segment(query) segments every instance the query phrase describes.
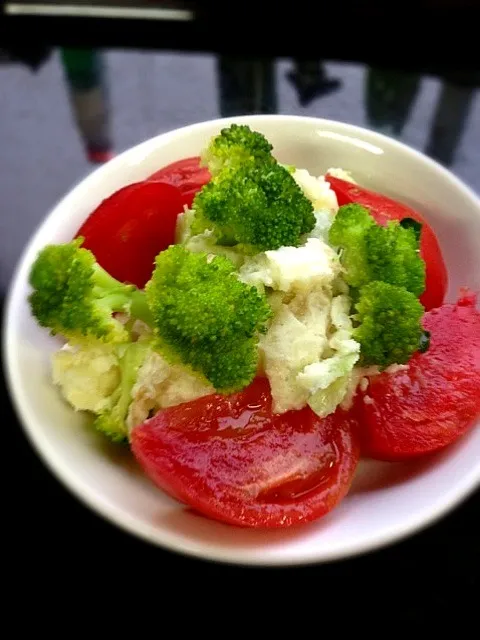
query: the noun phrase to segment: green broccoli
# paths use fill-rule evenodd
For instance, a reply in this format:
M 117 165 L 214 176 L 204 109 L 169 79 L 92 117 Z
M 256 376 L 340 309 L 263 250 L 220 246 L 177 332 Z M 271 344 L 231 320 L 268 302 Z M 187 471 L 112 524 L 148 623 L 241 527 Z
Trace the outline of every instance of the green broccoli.
M 277 163 L 258 157 L 242 163 L 234 163 L 222 169 L 196 196 L 193 203 L 195 215 L 192 225 L 192 233 L 197 234 L 201 233 L 206 229 L 213 229 L 216 233 L 220 244 L 241 245 L 247 254 L 279 248 L 283 246 L 295 246 L 300 242 L 302 235 L 314 229 L 315 219 L 312 203 L 308 200 L 287 169 Z
M 424 347 L 424 333 L 421 322 L 425 309 L 415 295 L 405 289 L 385 282 L 374 281 L 359 289 L 359 298 L 355 305 L 356 313 L 353 317 L 356 326 L 353 331 L 353 338 L 361 344 L 361 355 L 360 364 L 365 365 L 376 365 L 382 369 L 392 364 L 405 364 L 414 353 Z
M 39 252 L 29 274 L 29 282 L 33 290 L 29 296 L 29 301 L 32 313 L 41 327 L 49 328 L 52 335 L 61 334 L 72 343 L 94 338 L 106 342 L 122 342 L 129 339 L 129 332 L 123 324 L 112 315 L 116 312 L 123 312 L 146 322 L 150 321 L 150 315 L 144 292 L 138 290 L 135 286 L 122 283 L 111 276 L 97 263 L 93 254 L 88 250 L 80 247 L 84 239 L 79 238 L 67 243 L 46 246 Z
M 222 169 L 233 162 L 237 163 L 247 161 L 255 157 L 260 157 L 267 158 L 274 162 L 271 152 L 273 148 L 267 139 L 261 133 L 254 131 L 246 125 L 240 125 L 234 124 L 229 127 L 221 130 L 220 134 L 214 137 L 203 151 L 201 155 L 202 163 L 208 166 L 210 173 L 214 176 L 218 174 Z
M 375 226 L 375 221 L 366 208 L 357 204 L 348 204 L 340 207 L 330 227 L 328 239 L 331 244 L 341 248 L 341 261 L 345 271 L 345 279 L 350 286 L 359 287 L 367 283 L 370 279 L 369 263 L 367 254 L 366 239 L 367 232 Z
M 369 229 L 366 238 L 366 246 L 372 280 L 378 280 L 404 287 L 409 291 L 419 297 L 425 289 L 425 263 L 421 258 L 419 252 L 419 244 L 414 228 L 405 228 L 397 221 L 391 221 L 384 227 L 377 225 Z
M 157 256 L 154 272 L 145 289 L 154 320 L 155 346 L 167 360 L 183 363 L 204 376 L 219 392 L 229 393 L 247 386 L 255 375 L 258 363 L 258 334 L 266 330 L 266 323 L 271 315 L 271 310 L 264 296 L 260 295 L 255 288 L 247 285 L 236 279 L 234 263 L 222 256 L 208 257 L 207 253 L 191 253 L 182 246 L 174 245 Z
M 405 288 L 417 296 L 421 295 L 425 288 L 425 264 L 420 255 L 419 248 L 419 229 L 415 226 L 392 220 L 385 226 L 378 225 L 367 209 L 359 204 L 352 203 L 341 207 L 335 217 L 329 232 L 329 240 L 332 244 L 341 248 L 341 260 L 345 270 L 345 279 L 350 286 L 358 288 L 372 281 L 381 281 Z
M 118 346 L 117 350 L 120 367 L 121 380 L 118 386 L 109 398 L 109 405 L 96 416 L 93 424 L 96 429 L 101 432 L 114 442 L 128 442 L 128 435 L 126 421 L 130 405 L 132 401 L 132 390 L 136 382 L 139 368 L 141 367 L 150 348 L 149 341 L 139 341 Z

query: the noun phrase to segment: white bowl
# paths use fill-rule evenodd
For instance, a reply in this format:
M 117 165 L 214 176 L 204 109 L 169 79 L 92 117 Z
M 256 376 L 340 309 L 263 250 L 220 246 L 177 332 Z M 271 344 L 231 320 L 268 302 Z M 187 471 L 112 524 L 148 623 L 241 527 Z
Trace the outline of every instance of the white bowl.
M 376 133 L 339 122 L 291 116 L 254 116 L 204 122 L 161 135 L 129 150 L 97 170 L 75 187 L 52 211 L 37 230 L 21 258 L 11 286 L 4 325 L 4 349 L 7 380 L 18 415 L 34 448 L 61 482 L 90 508 L 116 525 L 145 540 L 179 552 L 218 561 L 259 565 L 283 565 L 313 563 L 343 558 L 378 548 L 410 535 L 449 512 L 480 484 L 480 429 L 475 428 L 453 446 L 432 458 L 410 464 L 362 463 L 348 497 L 332 512 L 320 521 L 288 530 L 263 531 L 234 528 L 199 516 L 163 494 L 142 474 L 130 455 L 121 448 L 106 445 L 102 438 L 89 430 L 83 417 L 69 409 L 49 380 L 49 355 L 59 344 L 32 320 L 27 302 L 29 269 L 38 251 L 47 243 L 68 241 L 86 217 L 100 201 L 125 184 L 141 179 L 168 163 L 198 153 L 207 140 L 229 122 L 243 122 L 264 133 L 271 140 L 278 159 L 320 174 L 332 166 L 349 169 L 360 183 L 409 202 L 429 219 L 440 241 L 449 272 L 450 284 L 448 299 L 454 300 L 461 285 L 480 289 L 480 201 L 471 190 L 445 169 L 409 147 Z

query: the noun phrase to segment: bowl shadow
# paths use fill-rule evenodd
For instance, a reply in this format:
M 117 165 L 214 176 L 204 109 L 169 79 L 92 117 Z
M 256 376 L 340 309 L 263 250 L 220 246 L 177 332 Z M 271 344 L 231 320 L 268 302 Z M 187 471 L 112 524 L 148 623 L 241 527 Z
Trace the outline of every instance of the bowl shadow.
M 446 449 L 441 451 L 421 456 L 417 459 L 403 462 L 385 462 L 368 459 L 361 460 L 348 495 L 350 496 L 385 490 L 411 480 L 425 473 L 430 469 L 439 464 L 446 456 L 450 455 L 451 449 Z

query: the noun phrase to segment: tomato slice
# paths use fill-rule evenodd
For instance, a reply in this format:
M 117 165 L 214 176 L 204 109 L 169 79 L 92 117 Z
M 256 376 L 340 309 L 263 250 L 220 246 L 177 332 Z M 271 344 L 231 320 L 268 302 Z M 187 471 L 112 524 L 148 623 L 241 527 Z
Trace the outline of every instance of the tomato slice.
M 201 166 L 199 156 L 193 156 L 172 163 L 157 171 L 148 178 L 148 181 L 159 181 L 171 184 L 177 187 L 182 194 L 183 204 L 190 208 L 197 192 L 206 184 L 210 181 L 211 177 L 209 170 L 205 167 Z
M 103 201 L 87 219 L 77 232 L 76 237 L 81 236 L 85 238 L 83 246 L 93 252 L 99 264 L 114 277 L 123 282 L 129 282 L 142 288 L 150 278 L 154 267 L 154 259 L 158 253 L 174 243 L 177 216 L 183 209 L 182 196 L 177 188 L 169 184 L 140 182 L 129 185 L 119 190 Z
M 357 395 L 354 408 L 361 425 L 361 440 L 362 454 L 373 458 L 387 461 L 402 460 L 433 452 L 451 444 L 471 428 L 480 417 L 480 313 L 476 308 L 476 298 L 466 295 L 455 304 L 446 304 L 427 313 L 424 319 L 424 326 L 431 334 L 430 349 L 425 353 L 418 353 L 413 356 L 406 369 L 390 374 L 384 373 L 372 379 L 366 391 Z
M 314 520 L 331 511 L 346 494 L 349 489 L 359 458 L 355 419 L 341 410 L 321 421 L 310 408 L 278 415 L 272 414 L 270 386 L 266 379 L 258 378 L 247 388 L 232 396 L 213 395 L 163 410 L 131 432 L 131 448 L 148 476 L 164 491 L 208 517 L 235 525 L 260 528 L 285 527 Z
M 407 217 L 412 218 L 422 223 L 422 227 L 420 249 L 421 255 L 426 264 L 426 288 L 420 299 L 427 311 L 441 305 L 444 301 L 448 285 L 448 274 L 438 240 L 431 227 L 421 215 L 406 205 L 380 194 L 327 174 L 326 178 L 336 194 L 340 206 L 354 202 L 361 204 L 368 208 L 378 224 L 386 225 L 389 220 L 400 220 Z

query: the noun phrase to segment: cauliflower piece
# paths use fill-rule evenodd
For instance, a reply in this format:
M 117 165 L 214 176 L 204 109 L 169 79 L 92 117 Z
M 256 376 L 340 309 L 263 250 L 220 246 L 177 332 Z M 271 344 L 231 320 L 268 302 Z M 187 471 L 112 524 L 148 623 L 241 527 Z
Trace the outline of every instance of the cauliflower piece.
M 349 354 L 337 354 L 322 360 L 306 366 L 297 376 L 296 380 L 307 389 L 310 395 L 314 395 L 319 390 L 324 391 L 336 380 L 349 373 L 358 359 L 358 353 L 353 352 Z
M 328 240 L 329 232 L 331 226 L 334 218 L 334 214 L 330 210 L 326 209 L 322 209 L 314 212 L 315 220 L 315 224 L 313 228 L 306 237 L 308 238 L 317 238 L 323 242 L 328 244 Z
M 268 331 L 260 340 L 260 347 L 262 366 L 270 382 L 274 412 L 281 413 L 293 409 L 300 409 L 309 404 L 320 417 L 330 414 L 355 390 L 351 388 L 354 367 L 359 358 L 360 346 L 352 337 L 352 324 L 349 315 L 351 301 L 348 295 L 342 294 L 332 297 L 330 290 L 314 289 L 305 294 L 296 294 L 288 302 L 275 299 L 275 314 Z
M 351 382 L 354 368 L 360 357 L 360 344 L 352 338 L 353 327 L 349 314 L 351 303 L 349 296 L 345 295 L 338 295 L 332 299 L 329 311 L 330 315 L 330 322 L 328 348 L 325 353 L 326 358 L 308 365 L 296 376 L 296 383 L 307 390 L 309 398 L 308 403 L 313 410 L 321 417 L 325 417 L 344 401 L 348 393 L 352 394 Z
M 63 396 L 76 411 L 88 411 L 98 415 L 108 408 L 111 398 L 121 381 L 121 370 L 115 346 L 100 344 L 73 347 L 67 344 L 52 356 L 52 376 L 54 384 L 58 386 Z M 132 398 L 126 422 L 128 430 L 141 423 L 159 409 L 189 401 L 215 392 L 213 387 L 180 365 L 171 365 L 158 353 L 149 349 L 146 358 L 138 372 L 137 380 L 131 392 Z
M 160 409 L 190 401 L 214 393 L 214 388 L 180 365 L 171 365 L 157 352 L 151 350 L 138 373 L 137 381 L 132 390 L 132 400 L 127 419 L 127 426 L 130 431 L 134 426 L 142 423 Z
M 327 336 L 330 300 L 328 295 L 320 289 L 304 295 L 298 294 L 287 304 L 283 303 L 279 304 L 271 324 L 266 334 L 261 337 L 259 345 L 263 367 L 271 386 L 274 413 L 282 413 L 291 409 L 300 409 L 306 405 L 309 397 L 308 389 L 298 383 L 296 379 L 299 372 L 306 366 L 319 360 L 328 344 Z
M 350 182 L 354 184 L 358 184 L 357 183 L 352 176 L 350 172 L 345 170 L 341 168 L 329 168 L 326 173 L 331 175 L 332 176 L 342 180 Z
M 98 414 L 108 406 L 110 396 L 120 383 L 120 369 L 118 359 L 112 346 L 99 343 L 89 347 L 74 348 L 67 344 L 60 350 L 53 354 L 51 362 L 53 383 L 59 387 L 64 399 L 77 411 L 90 411 Z
M 325 209 L 335 212 L 339 209 L 336 195 L 323 175 L 318 177 L 313 176 L 305 169 L 296 169 L 292 175 L 294 179 L 305 195 L 312 203 L 315 211 Z
M 262 369 L 269 379 L 272 392 L 273 410 L 277 413 L 304 407 L 313 395 L 317 397 L 319 407 L 321 402 L 325 404 L 319 411 L 325 415 L 331 412 L 341 401 L 346 393 L 351 371 L 359 356 L 359 345 L 352 338 L 352 324 L 349 317 L 351 303 L 347 287 L 342 278 L 342 270 L 338 254 L 322 238 L 307 238 L 304 245 L 297 247 L 283 247 L 274 251 L 267 251 L 247 260 L 240 269 L 239 276 L 241 280 L 260 289 L 269 288 L 268 299 L 274 315 L 267 332 L 259 341 Z M 328 228 L 332 214 L 326 210 L 324 216 L 318 215 L 318 228 Z
M 299 247 L 282 247 L 278 249 L 261 253 L 251 259 L 248 259 L 239 271 L 239 278 L 244 282 L 260 288 L 267 287 L 287 293 L 294 291 L 307 291 L 316 287 L 329 286 L 342 270 L 339 257 L 335 250 L 325 242 L 317 238 L 308 238 L 307 242 Z
M 189 208 L 185 205 L 184 211 L 180 213 L 177 217 L 175 232 L 175 244 L 185 244 L 192 235 L 191 231 L 191 227 L 195 214 L 194 210 Z
M 336 330 L 346 330 L 351 331 L 352 325 L 350 314 L 351 302 L 350 298 L 344 295 L 333 298 L 330 313 L 332 323 Z

